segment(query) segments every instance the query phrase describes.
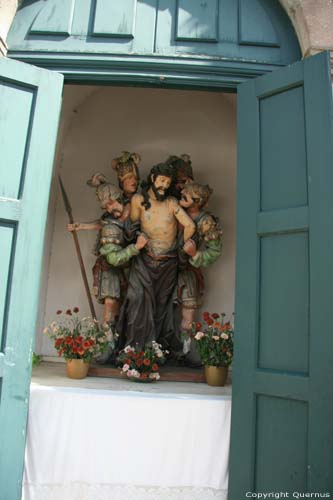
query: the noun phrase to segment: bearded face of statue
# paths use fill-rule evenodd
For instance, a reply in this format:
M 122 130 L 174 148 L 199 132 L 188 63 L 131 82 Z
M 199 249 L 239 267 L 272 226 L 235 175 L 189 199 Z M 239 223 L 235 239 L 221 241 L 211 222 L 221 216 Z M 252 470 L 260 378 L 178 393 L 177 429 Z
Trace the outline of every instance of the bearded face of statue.
M 114 216 L 112 217 L 119 218 L 123 213 L 124 208 L 123 204 L 116 200 L 114 200 L 110 199 L 106 204 L 105 209 L 106 207 L 107 212 Z
M 179 202 L 180 206 L 181 206 L 186 209 L 192 208 L 195 207 L 198 209 L 200 209 L 202 205 L 202 202 L 200 198 L 195 196 L 195 193 L 191 193 L 190 191 L 185 188 L 181 191 L 181 198 Z
M 186 209 L 186 208 L 190 208 L 194 205 L 194 201 L 191 195 L 186 189 L 182 189 L 181 194 L 181 198 L 179 202 L 180 206 L 181 206 Z
M 152 189 L 158 201 L 163 201 L 167 196 L 168 191 L 171 185 L 172 180 L 171 177 L 166 176 L 162 175 L 157 175 L 156 178 L 153 178 Z

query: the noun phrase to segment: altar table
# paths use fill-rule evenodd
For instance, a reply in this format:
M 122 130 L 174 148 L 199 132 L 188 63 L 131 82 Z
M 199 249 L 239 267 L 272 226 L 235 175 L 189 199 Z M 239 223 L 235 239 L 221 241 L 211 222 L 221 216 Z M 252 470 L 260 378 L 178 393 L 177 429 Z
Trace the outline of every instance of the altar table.
M 230 427 L 231 399 L 230 388 L 206 394 L 204 384 L 182 384 L 184 392 L 188 386 L 190 394 L 182 393 L 176 383 L 161 382 L 150 384 L 114 381 L 109 386 L 106 378 L 102 384 L 87 379 L 86 385 L 64 378 L 58 377 L 43 384 L 40 380 L 31 384 L 28 427 L 22 500 L 227 500 L 228 466 Z

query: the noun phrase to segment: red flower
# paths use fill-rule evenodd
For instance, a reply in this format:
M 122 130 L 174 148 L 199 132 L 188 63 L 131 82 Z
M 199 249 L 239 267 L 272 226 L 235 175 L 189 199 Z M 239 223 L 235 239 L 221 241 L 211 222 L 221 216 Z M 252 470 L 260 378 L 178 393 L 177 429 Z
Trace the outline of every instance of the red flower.
M 145 366 L 149 366 L 150 364 L 150 360 L 147 358 L 146 357 L 143 361 L 143 362 Z
M 67 336 L 65 339 L 65 344 L 70 345 L 74 344 L 73 343 L 73 339 L 71 337 Z
M 201 330 L 202 326 L 202 324 L 200 322 L 196 322 L 195 326 L 197 330 Z
M 91 339 L 87 341 L 90 343 L 90 346 L 93 346 L 95 343 L 94 339 L 91 338 Z
M 213 319 L 215 319 L 219 318 L 219 314 L 215 313 L 214 313 L 211 315 Z
M 62 310 L 57 310 L 56 314 L 58 315 L 62 314 Z
M 221 330 L 224 331 L 228 330 L 230 327 L 230 323 L 224 323 L 226 324 L 222 325 Z
M 74 345 L 72 347 L 72 351 L 75 355 L 78 351 L 78 347 Z
M 64 349 L 60 349 L 58 352 L 58 355 L 60 358 L 63 353 Z
M 210 317 L 210 315 L 208 311 L 205 311 L 202 316 L 203 316 L 204 319 L 206 319 Z
M 66 315 L 72 315 L 72 313 L 71 309 L 67 309 L 66 311 Z
M 212 325 L 213 323 L 213 319 L 209 317 L 209 318 L 206 319 L 206 323 L 209 325 Z
M 214 328 L 219 328 L 220 324 L 218 322 L 214 322 L 213 325 Z
M 83 355 L 85 351 L 84 350 L 83 348 L 79 348 L 77 351 L 79 355 Z
M 136 366 L 138 367 L 142 366 L 143 362 L 143 360 L 141 359 L 137 359 L 136 362 Z
M 143 379 L 147 379 L 148 377 L 149 376 L 145 373 L 141 373 L 140 378 Z
M 83 342 L 83 346 L 85 349 L 89 349 L 91 346 L 90 341 L 85 341 Z
M 79 312 L 79 308 L 78 307 L 74 307 L 73 310 L 74 313 L 78 313 Z
M 56 339 L 55 344 L 55 346 L 56 348 L 62 345 L 63 341 L 63 339 Z
M 154 363 L 152 366 L 152 370 L 156 372 L 156 370 L 157 372 L 159 368 L 157 363 Z

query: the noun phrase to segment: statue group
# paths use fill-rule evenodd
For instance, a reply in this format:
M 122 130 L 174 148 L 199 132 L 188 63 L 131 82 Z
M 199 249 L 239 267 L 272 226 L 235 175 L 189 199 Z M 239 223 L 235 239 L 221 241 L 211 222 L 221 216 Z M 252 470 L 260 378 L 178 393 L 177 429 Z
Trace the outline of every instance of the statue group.
M 67 226 L 69 231 L 87 230 L 94 229 L 98 231 L 94 252 L 97 257 L 93 270 L 93 292 L 98 301 L 104 304 L 103 321 L 109 323 L 118 334 L 118 350 L 128 345 L 137 346 L 142 349 L 156 341 L 171 352 L 175 359 L 184 359 L 184 336 L 190 338 L 196 311 L 201 307 L 204 290 L 204 281 L 201 269 L 212 265 L 221 254 L 222 246 L 221 238 L 222 234 L 219 221 L 207 208 L 212 191 L 209 186 L 195 182 L 190 157 L 186 155 L 169 157 L 166 161 L 152 167 L 146 181 L 140 183 L 139 166 L 141 159 L 138 154 L 125 152 L 111 162 L 118 178 L 118 185 L 108 182 L 104 174 L 95 173 L 87 183 L 96 189 L 96 195 L 103 212 L 99 220 L 89 223 L 74 223 Z M 108 352 L 99 362 L 106 362 L 109 356 Z

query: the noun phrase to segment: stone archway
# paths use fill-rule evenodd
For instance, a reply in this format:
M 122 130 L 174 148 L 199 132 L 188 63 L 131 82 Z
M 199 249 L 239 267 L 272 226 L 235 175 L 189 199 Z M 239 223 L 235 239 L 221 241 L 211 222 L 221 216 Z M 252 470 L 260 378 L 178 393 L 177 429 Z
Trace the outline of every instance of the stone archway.
M 333 23 L 333 0 L 278 0 L 285 10 L 291 21 L 297 34 L 303 57 L 306 57 L 327 49 L 331 51 L 331 65 L 333 62 L 333 33 L 332 29 Z

